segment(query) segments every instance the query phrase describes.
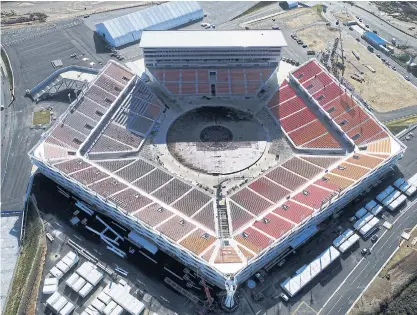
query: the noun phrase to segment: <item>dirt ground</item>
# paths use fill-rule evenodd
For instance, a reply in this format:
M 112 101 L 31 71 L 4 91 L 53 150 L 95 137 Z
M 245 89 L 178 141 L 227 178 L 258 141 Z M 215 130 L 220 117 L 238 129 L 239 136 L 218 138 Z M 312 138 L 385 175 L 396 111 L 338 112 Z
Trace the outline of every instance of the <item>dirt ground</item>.
M 336 37 L 338 37 L 338 33 L 336 29 L 331 29 L 325 25 L 316 25 L 307 28 L 296 33 L 298 37 L 302 39 L 304 43 L 308 45 L 310 50 L 320 51 L 332 47 L 333 44 Z
M 364 293 L 361 298 L 353 308 L 349 314 L 352 315 L 359 315 L 365 312 L 372 312 L 375 307 L 379 308 L 379 302 L 387 297 L 392 295 L 396 289 L 400 287 L 400 286 L 417 272 L 417 244 L 413 246 L 411 243 L 414 237 L 417 237 L 417 228 L 416 226 L 409 241 L 403 241 L 399 249 L 374 281 Z M 390 281 L 385 277 L 387 273 L 390 275 Z
M 107 2 L 103 1 L 75 1 L 63 2 L 59 1 L 53 2 L 48 1 L 30 2 L 32 1 L 22 2 L 2 1 L 1 8 L 1 12 L 9 12 L 12 10 L 16 13 L 16 17 L 35 12 L 44 13 L 48 15 L 47 22 L 56 21 L 63 19 L 66 19 L 82 15 L 97 13 L 117 9 L 128 7 L 148 5 L 151 3 L 145 2 L 123 1 L 125 2 L 111 1 Z M 13 27 L 12 25 L 7 27 Z
M 337 12 L 333 14 L 335 17 L 339 19 L 342 23 L 345 22 L 353 20 L 353 18 L 348 12 L 346 15 L 346 12 Z
M 346 36 L 343 41 L 346 59 L 345 63 L 346 67 L 344 76 L 355 88 L 356 92 L 376 110 L 379 112 L 386 112 L 411 106 L 416 104 L 417 96 L 417 88 L 402 78 L 399 74 L 383 64 L 379 58 L 374 54 L 369 52 L 365 47 L 357 42 L 350 36 Z M 351 78 L 354 73 L 358 73 L 358 70 L 364 72 L 363 75 L 365 82 L 361 83 Z M 359 61 L 352 55 L 352 49 L 359 53 L 360 57 Z M 376 72 L 372 73 L 365 65 L 371 66 Z
M 297 16 L 297 18 L 292 19 L 288 19 L 288 22 L 285 23 L 287 27 L 294 29 L 297 29 L 311 24 L 315 22 L 322 21 L 324 21 L 314 9 L 307 9 L 304 14 Z

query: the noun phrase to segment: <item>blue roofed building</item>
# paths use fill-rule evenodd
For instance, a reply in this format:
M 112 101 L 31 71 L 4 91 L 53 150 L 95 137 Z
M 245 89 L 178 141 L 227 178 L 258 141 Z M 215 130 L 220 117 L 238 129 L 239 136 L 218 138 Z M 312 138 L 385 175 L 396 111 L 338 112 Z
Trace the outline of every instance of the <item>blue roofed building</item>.
M 386 41 L 376 34 L 368 31 L 363 33 L 362 38 L 368 43 L 374 47 L 378 49 L 379 49 L 379 46 L 384 46 L 386 45 Z

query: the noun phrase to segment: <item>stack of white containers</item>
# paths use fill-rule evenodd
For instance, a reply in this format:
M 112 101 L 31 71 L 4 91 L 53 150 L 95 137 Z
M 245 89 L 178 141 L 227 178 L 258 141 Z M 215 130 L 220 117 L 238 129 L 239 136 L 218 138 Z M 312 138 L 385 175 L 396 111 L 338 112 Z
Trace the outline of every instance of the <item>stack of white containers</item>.
M 56 278 L 46 278 L 44 282 L 43 290 L 42 292 L 47 295 L 52 294 L 56 292 L 58 288 L 58 279 Z
M 103 278 L 103 274 L 97 270 L 95 265 L 90 262 L 85 262 L 66 280 L 66 284 L 75 291 L 82 297 L 86 297 L 91 291 Z
M 51 275 L 59 280 L 66 273 L 77 263 L 79 259 L 77 254 L 71 251 L 65 255 L 50 271 Z

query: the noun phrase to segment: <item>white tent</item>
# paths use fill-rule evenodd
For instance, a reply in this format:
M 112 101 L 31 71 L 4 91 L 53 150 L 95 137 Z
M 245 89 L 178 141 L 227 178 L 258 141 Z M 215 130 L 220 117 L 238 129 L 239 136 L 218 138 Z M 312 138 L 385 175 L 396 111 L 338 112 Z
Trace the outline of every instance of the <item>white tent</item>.
M 118 47 L 140 40 L 141 36 L 143 30 L 168 30 L 185 24 L 203 18 L 204 14 L 202 9 L 196 1 L 172 1 L 132 13 L 96 24 L 96 32 L 107 40 L 113 47 Z

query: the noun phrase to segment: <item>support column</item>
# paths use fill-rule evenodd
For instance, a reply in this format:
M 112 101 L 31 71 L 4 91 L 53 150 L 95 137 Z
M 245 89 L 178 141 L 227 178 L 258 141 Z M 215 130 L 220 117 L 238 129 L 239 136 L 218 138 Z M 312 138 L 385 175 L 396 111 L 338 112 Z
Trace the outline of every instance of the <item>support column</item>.
M 233 277 L 231 277 L 225 282 L 226 296 L 223 298 L 222 303 L 222 307 L 225 311 L 229 312 L 233 312 L 238 306 L 237 301 L 235 297 L 235 294 L 237 287 L 236 283 Z

